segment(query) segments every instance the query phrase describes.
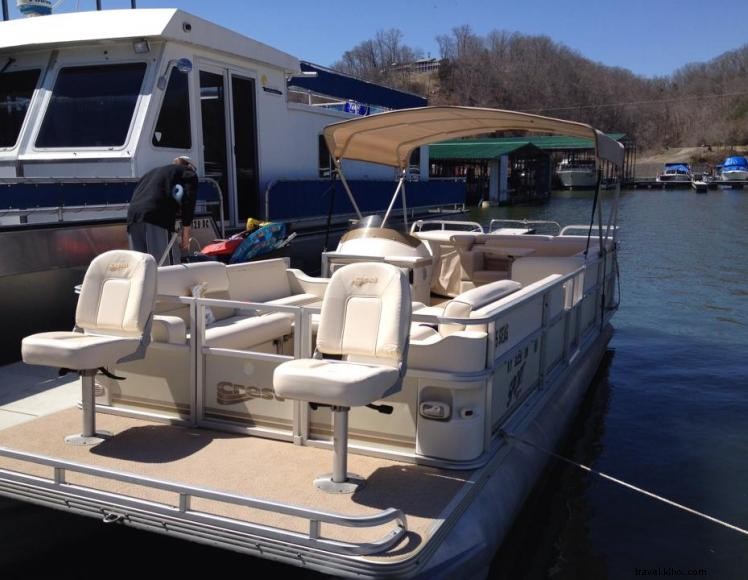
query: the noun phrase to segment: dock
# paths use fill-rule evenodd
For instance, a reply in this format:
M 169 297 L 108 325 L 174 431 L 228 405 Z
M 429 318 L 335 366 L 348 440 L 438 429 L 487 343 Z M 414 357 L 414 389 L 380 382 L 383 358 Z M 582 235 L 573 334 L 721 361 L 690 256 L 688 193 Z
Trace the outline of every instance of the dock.
M 627 182 L 625 186 L 637 189 L 691 189 L 691 181 L 671 181 L 661 182 L 656 180 L 656 178 L 646 177 L 648 178 L 638 178 Z M 707 183 L 709 189 L 716 189 L 720 187 L 736 189 L 743 189 L 744 186 L 748 185 L 748 181 L 711 181 Z

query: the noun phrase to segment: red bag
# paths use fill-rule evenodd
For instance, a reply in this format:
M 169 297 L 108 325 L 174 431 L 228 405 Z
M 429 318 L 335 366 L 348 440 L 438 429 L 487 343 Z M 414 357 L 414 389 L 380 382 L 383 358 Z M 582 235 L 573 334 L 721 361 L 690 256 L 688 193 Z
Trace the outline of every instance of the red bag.
M 207 256 L 231 256 L 244 240 L 243 236 L 239 237 L 232 237 L 227 240 L 214 240 L 212 244 L 209 244 L 202 249 L 200 253 L 204 254 Z

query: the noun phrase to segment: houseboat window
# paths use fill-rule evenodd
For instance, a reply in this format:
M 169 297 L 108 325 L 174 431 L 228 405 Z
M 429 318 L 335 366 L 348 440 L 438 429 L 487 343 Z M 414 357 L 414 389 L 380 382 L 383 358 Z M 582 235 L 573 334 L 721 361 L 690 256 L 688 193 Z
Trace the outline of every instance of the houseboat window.
M 170 76 L 155 129 L 152 142 L 154 146 L 181 149 L 191 149 L 191 132 L 188 73 L 181 72 L 176 68 L 172 68 Z
M 40 75 L 40 69 L 26 70 L 0 73 L 0 148 L 13 147 L 16 143 L 34 91 Z
M 104 147 L 121 146 L 125 143 L 146 69 L 146 63 L 128 63 L 123 64 L 69 67 L 60 70 L 53 91 L 36 143 L 38 148 L 90 147 Z

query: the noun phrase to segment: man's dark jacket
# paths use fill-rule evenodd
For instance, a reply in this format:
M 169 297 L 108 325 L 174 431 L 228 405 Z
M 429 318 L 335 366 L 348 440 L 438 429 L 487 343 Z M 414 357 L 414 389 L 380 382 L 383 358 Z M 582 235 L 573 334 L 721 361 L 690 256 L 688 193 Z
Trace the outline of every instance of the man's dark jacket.
M 173 231 L 177 214 L 181 217 L 183 226 L 191 226 L 195 207 L 198 182 L 196 174 L 190 168 L 176 164 L 154 168 L 145 174 L 137 184 L 128 208 L 127 219 L 128 231 L 133 223 L 144 222 L 159 226 L 169 231 Z M 181 205 L 175 198 L 174 191 L 181 185 L 182 190 Z

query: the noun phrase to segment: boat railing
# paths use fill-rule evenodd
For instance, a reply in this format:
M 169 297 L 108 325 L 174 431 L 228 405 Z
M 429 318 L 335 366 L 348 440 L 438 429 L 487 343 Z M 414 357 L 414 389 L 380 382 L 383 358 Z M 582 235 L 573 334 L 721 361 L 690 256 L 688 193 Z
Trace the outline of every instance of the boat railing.
M 74 221 L 104 219 L 123 219 L 138 178 L 45 178 L 0 179 L 0 193 L 3 193 L 3 204 L 0 208 L 0 225 L 16 225 L 54 223 L 64 223 Z M 223 207 L 223 194 L 217 180 L 207 177 L 200 177 L 199 182 L 196 213 L 205 213 L 214 216 L 221 230 L 221 235 L 225 236 L 224 229 L 225 219 Z M 87 191 L 96 191 L 100 200 L 96 203 L 86 203 Z M 51 194 L 39 191 L 46 186 L 53 186 L 58 189 Z M 5 193 L 12 188 L 20 188 L 16 198 Z
M 551 226 L 556 228 L 556 233 L 553 235 L 558 235 L 562 228 L 558 222 L 549 220 L 530 220 L 524 219 L 520 220 L 508 219 L 492 219 L 489 224 L 488 234 L 492 233 L 497 229 L 506 225 L 519 225 L 527 229 L 536 229 L 528 226 Z
M 418 220 L 413 223 L 410 230 L 411 234 L 422 231 L 447 230 L 459 229 L 460 231 L 482 233 L 484 233 L 483 227 L 477 222 L 470 221 L 450 220 L 427 219 L 425 220 Z
M 569 233 L 575 231 L 583 233 L 581 234 L 587 234 L 592 228 L 592 234 L 594 238 L 597 234 L 595 233 L 599 231 L 600 225 L 595 222 L 591 227 L 590 224 L 571 224 L 566 226 L 561 229 L 559 234 L 560 236 L 571 235 L 581 235 L 579 234 L 575 234 Z M 603 231 L 607 231 L 609 227 L 607 224 L 602 226 Z M 618 225 L 612 227 L 612 229 L 618 230 Z
M 306 405 L 294 400 L 280 401 L 273 394 L 272 375 L 278 365 L 293 358 L 309 358 L 313 349 L 314 315 L 321 313 L 319 303 L 298 306 L 183 296 L 178 302 L 189 306 L 188 327 L 193 329 L 184 354 L 189 367 L 183 398 L 190 407 L 189 415 L 179 414 L 180 423 L 304 445 L 324 446 L 328 443 L 314 431 L 312 413 Z M 615 273 L 612 263 L 595 253 L 587 262 L 580 260 L 578 269 L 563 275 L 557 274 L 497 303 L 478 317 L 458 318 L 413 313 L 413 321 L 440 324 L 482 325 L 487 328 L 486 358 L 483 367 L 469 372 L 408 367 L 406 379 L 416 381 L 436 378 L 441 381 L 470 382 L 486 382 L 487 396 L 495 389 L 490 384 L 497 368 L 513 354 L 527 358 L 529 352 L 541 350 L 539 368 L 542 377 L 550 377 L 569 364 L 598 324 L 607 318 Z M 207 338 L 206 308 L 231 309 L 259 317 L 274 312 L 290 317 L 291 334 L 252 347 L 226 347 L 208 344 Z M 226 410 L 221 405 L 217 389 L 221 382 L 244 388 L 249 384 L 254 393 L 245 407 Z M 142 406 L 98 405 L 99 412 L 164 421 L 163 407 L 144 410 Z M 486 457 L 478 457 L 469 461 L 443 459 L 419 454 L 416 462 L 444 468 L 468 468 L 480 466 Z M 404 457 L 401 452 L 382 447 L 355 444 L 357 451 L 395 459 Z M 484 416 L 487 433 L 491 431 L 491 412 Z M 537 384 L 525 385 L 529 391 L 552 379 L 543 378 Z M 158 351 L 174 350 L 172 345 L 162 345 Z M 416 454 L 415 448 L 404 453 Z
M 180 525 L 191 529 L 193 533 L 206 533 L 218 529 L 243 534 L 261 533 L 264 537 L 290 542 L 339 554 L 366 555 L 382 552 L 396 544 L 407 532 L 406 517 L 400 509 L 388 508 L 374 514 L 362 516 L 352 516 L 299 507 L 295 505 L 175 483 L 165 480 L 56 459 L 42 455 L 0 447 L 0 456 L 19 461 L 53 468 L 52 478 L 25 474 L 15 470 L 0 469 L 0 485 L 11 483 L 33 489 L 36 496 L 51 492 L 63 497 L 68 504 L 87 503 L 90 511 L 99 511 L 104 521 L 108 523 L 130 518 L 132 513 L 143 512 L 160 516 L 164 521 L 179 520 Z M 195 508 L 192 502 L 196 499 L 237 506 L 280 514 L 307 521 L 307 531 L 302 533 L 268 525 L 263 525 L 212 513 Z M 142 499 L 119 492 L 104 491 L 68 481 L 69 472 L 176 494 L 176 504 Z M 380 539 L 369 542 L 354 543 L 322 536 L 322 524 L 352 528 L 374 528 L 393 523 L 393 527 Z

